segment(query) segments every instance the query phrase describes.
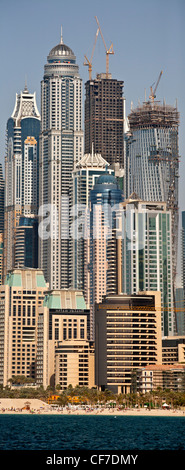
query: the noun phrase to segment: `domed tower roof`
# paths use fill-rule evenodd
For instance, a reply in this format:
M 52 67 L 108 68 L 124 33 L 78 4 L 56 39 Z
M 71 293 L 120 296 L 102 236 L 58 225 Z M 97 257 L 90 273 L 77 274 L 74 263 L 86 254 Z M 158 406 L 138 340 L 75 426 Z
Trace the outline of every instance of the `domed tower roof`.
M 74 64 L 74 62 L 76 59 L 76 57 L 74 53 L 71 48 L 64 44 L 63 42 L 62 31 L 62 27 L 61 30 L 61 38 L 60 43 L 51 49 L 47 58 L 48 60 L 48 62 L 54 61 L 58 59 L 60 60 L 64 59 L 63 60 L 71 61 L 72 60 Z

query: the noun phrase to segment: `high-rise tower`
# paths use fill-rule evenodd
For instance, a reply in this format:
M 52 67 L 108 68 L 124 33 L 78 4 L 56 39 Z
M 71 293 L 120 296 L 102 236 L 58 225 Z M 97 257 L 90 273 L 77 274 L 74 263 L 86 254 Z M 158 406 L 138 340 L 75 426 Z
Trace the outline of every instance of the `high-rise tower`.
M 90 193 L 97 181 L 99 176 L 105 173 L 106 169 L 109 165 L 102 157 L 101 154 L 94 153 L 92 148 L 92 154 L 85 154 L 81 160 L 77 163 L 73 172 L 73 182 L 72 193 L 73 209 L 72 228 L 74 235 L 72 238 L 72 284 L 73 288 L 77 288 L 84 291 L 84 244 L 87 233 L 86 232 L 88 225 L 88 212 L 90 204 Z M 113 169 L 109 169 L 108 172 L 113 174 L 114 173 Z
M 154 202 L 144 202 L 137 198 L 137 195 L 133 194 L 123 205 L 122 222 L 122 292 L 129 294 L 136 294 L 143 291 L 161 291 L 161 324 L 162 334 L 165 336 L 173 335 L 175 330 L 174 304 L 172 280 L 172 248 L 171 225 L 171 212 L 166 210 L 166 203 Z
M 90 193 L 90 208 L 89 239 L 87 239 L 85 249 L 85 264 L 84 277 L 85 299 L 87 304 L 90 309 L 91 321 L 91 338 L 94 337 L 94 310 L 96 302 L 101 302 L 103 297 L 108 294 L 117 294 L 118 290 L 118 258 L 120 258 L 119 246 L 116 231 L 117 227 L 116 222 L 116 213 L 119 211 L 121 203 L 124 199 L 123 192 L 119 187 L 116 179 L 114 175 L 104 172 L 98 179 Z
M 177 267 L 178 217 L 178 188 L 179 166 L 178 132 L 179 122 L 179 114 L 177 108 L 153 100 L 144 102 L 143 104 L 132 110 L 128 117 L 130 130 L 126 137 L 125 176 L 126 183 L 125 194 L 127 199 L 134 191 L 143 201 L 161 201 L 167 203 L 167 210 L 171 210 L 172 230 L 172 261 L 173 289 L 175 289 L 175 282 Z
M 3 173 L 2 164 L 0 164 L 0 286 L 3 282 L 3 263 L 4 243 L 4 200 L 5 182 L 3 177 Z
M 124 127 L 125 101 L 123 95 L 123 82 L 112 78 L 110 73 L 108 77 L 104 74 L 98 74 L 96 79 L 87 81 L 85 85 L 86 92 L 85 103 L 85 153 L 91 153 L 92 144 L 94 143 L 94 151 L 101 154 L 106 161 L 111 164 L 118 163 L 123 167 L 124 161 Z
M 184 292 L 185 292 L 185 211 L 182 211 L 182 230 L 181 228 L 182 236 L 182 242 L 181 240 L 182 246 L 182 284 Z
M 15 248 L 16 230 L 19 223 L 19 219 L 21 215 L 28 217 L 33 216 L 37 217 L 38 212 L 39 168 L 39 144 L 40 122 L 40 116 L 36 102 L 36 95 L 29 93 L 26 84 L 24 91 L 16 95 L 16 101 L 14 110 L 11 117 L 7 123 L 7 145 L 5 161 L 5 208 L 4 231 L 4 277 L 10 269 L 16 267 L 15 260 Z
M 83 152 L 82 107 L 82 81 L 79 74 L 79 68 L 76 62 L 76 58 L 73 52 L 68 46 L 63 43 L 62 34 L 60 43 L 51 50 L 47 58 L 47 63 L 44 68 L 44 75 L 41 85 L 41 119 L 40 152 L 40 221 L 42 222 L 47 212 L 51 212 L 50 228 L 56 233 L 52 236 L 45 237 L 40 230 L 39 249 L 39 264 L 42 268 L 46 279 L 49 283 L 51 289 L 62 288 L 68 288 L 70 275 L 69 262 L 69 215 L 71 204 L 70 195 L 70 191 L 72 183 L 72 173 L 75 162 L 81 159 Z

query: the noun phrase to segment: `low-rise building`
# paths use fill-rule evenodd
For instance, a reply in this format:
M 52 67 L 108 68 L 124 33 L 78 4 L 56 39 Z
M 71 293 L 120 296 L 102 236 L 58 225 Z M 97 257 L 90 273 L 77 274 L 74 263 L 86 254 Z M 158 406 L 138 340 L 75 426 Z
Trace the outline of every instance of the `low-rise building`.
M 163 390 L 168 389 L 174 391 L 185 391 L 185 365 L 178 364 L 170 365 L 161 365 L 157 364 L 155 365 L 149 365 L 137 371 L 137 391 L 144 393 L 150 392 L 159 388 Z

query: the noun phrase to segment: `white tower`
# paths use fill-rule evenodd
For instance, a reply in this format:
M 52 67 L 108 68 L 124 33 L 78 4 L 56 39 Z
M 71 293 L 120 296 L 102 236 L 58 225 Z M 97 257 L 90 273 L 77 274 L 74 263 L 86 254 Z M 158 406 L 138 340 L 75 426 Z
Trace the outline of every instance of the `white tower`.
M 47 206 L 51 216 L 50 231 L 53 234 L 46 239 L 40 231 L 39 248 L 39 265 L 43 269 L 45 277 L 51 289 L 62 288 L 68 288 L 70 283 L 69 242 L 69 232 L 70 190 L 72 182 L 72 173 L 75 163 L 81 159 L 83 152 L 82 109 L 82 81 L 79 75 L 79 69 L 76 63 L 76 58 L 72 50 L 63 43 L 62 33 L 60 43 L 51 50 L 47 58 L 47 63 L 44 68 L 44 77 L 41 83 L 41 124 L 40 147 L 40 214 L 42 223 L 47 213 Z

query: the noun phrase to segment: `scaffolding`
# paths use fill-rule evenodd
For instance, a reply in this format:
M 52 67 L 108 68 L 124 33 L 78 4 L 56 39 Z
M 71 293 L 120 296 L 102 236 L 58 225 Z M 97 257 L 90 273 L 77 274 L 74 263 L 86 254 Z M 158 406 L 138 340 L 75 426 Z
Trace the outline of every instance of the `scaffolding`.
M 129 122 L 131 131 L 140 128 L 154 128 L 156 127 L 178 128 L 179 124 L 179 113 L 177 110 L 177 108 L 170 105 L 162 104 L 156 101 L 152 102 L 148 101 L 143 103 L 143 105 L 139 105 L 136 109 L 131 110 L 131 112 L 128 117 Z

